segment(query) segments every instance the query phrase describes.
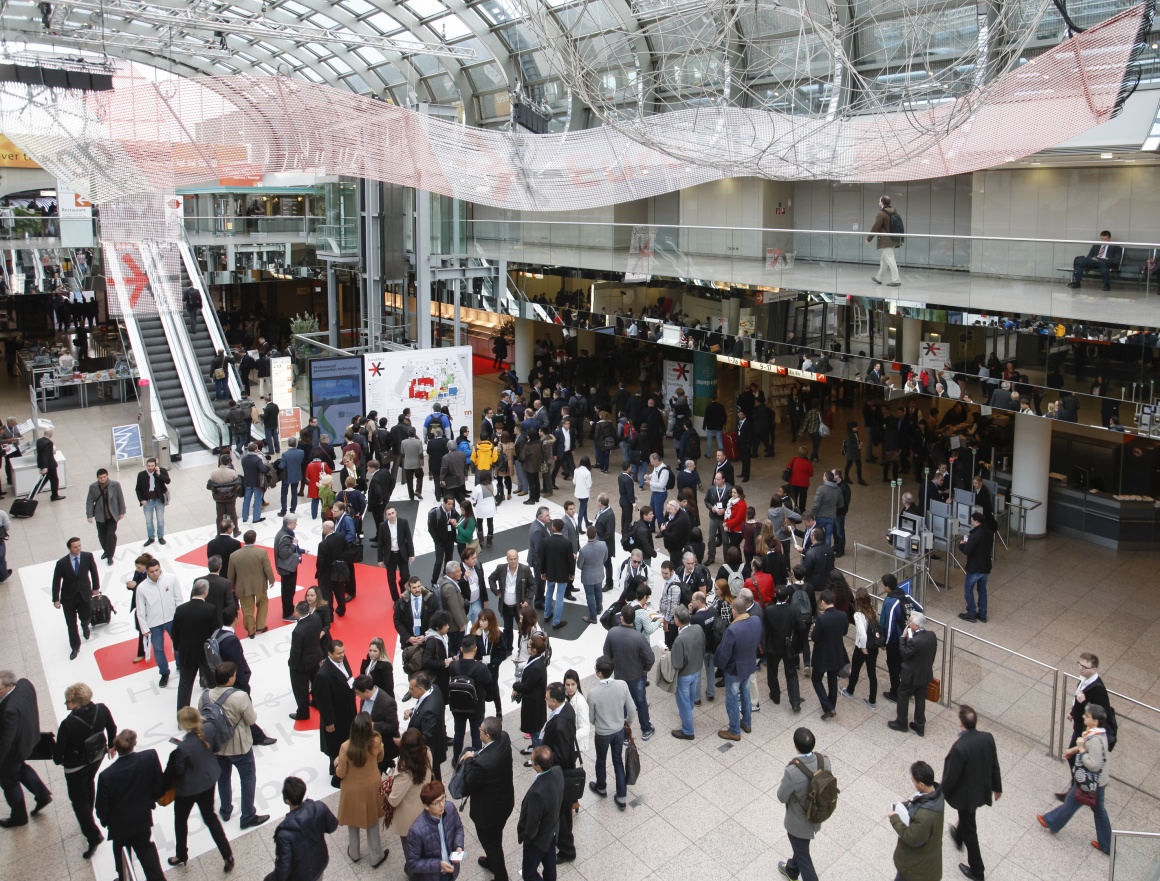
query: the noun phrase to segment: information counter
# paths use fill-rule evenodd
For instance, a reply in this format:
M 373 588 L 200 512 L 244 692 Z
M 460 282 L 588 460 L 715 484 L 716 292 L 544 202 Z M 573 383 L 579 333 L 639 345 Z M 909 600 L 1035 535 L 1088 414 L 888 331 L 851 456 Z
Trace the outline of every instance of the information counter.
M 1144 496 L 1118 496 L 1102 491 L 1075 489 L 1053 479 L 1049 487 L 1048 529 L 1074 538 L 1113 549 L 1134 550 L 1150 550 L 1160 543 L 1160 522 L 1158 522 L 1156 501 Z
M 38 481 L 41 477 L 40 471 L 36 466 L 36 453 L 34 448 L 22 455 L 9 460 L 11 464 L 13 487 L 16 495 L 26 495 L 34 490 Z M 57 464 L 59 486 L 62 492 L 68 485 L 67 469 L 65 456 L 58 448 L 55 452 L 55 457 Z M 46 480 L 44 491 L 49 490 L 49 485 Z

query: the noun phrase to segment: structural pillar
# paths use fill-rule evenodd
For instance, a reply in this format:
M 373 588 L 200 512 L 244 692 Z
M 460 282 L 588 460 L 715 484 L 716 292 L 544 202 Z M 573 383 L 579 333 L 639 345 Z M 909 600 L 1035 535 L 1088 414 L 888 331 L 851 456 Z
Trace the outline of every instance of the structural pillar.
M 327 304 L 328 326 L 328 344 L 333 347 L 339 347 L 339 321 L 338 298 L 338 286 L 335 265 L 333 261 L 327 261 Z
M 1015 414 L 1015 418 L 1012 468 L 1012 494 L 1039 501 L 1041 505 L 1028 513 L 1025 526 L 1026 535 L 1030 537 L 1043 537 L 1047 528 L 1047 518 L 1052 420 Z
M 923 323 L 921 319 L 903 317 L 902 321 L 901 336 L 899 348 L 899 360 L 903 363 L 915 367 L 920 362 Z
M 521 381 L 526 383 L 529 374 L 534 364 L 535 322 L 531 319 L 516 317 L 514 321 L 514 365 L 517 375 Z

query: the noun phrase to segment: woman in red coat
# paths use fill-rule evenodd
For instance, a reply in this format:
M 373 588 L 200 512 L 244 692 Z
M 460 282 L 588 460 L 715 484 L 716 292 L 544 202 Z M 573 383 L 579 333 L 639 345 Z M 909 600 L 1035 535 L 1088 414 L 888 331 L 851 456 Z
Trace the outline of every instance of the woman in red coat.
M 797 455 L 792 458 L 787 465 L 789 476 L 788 482 L 793 499 L 798 511 L 807 511 L 807 492 L 815 470 L 809 458 L 809 452 L 805 446 L 800 446 Z
M 317 519 L 319 515 L 319 483 L 323 478 L 331 473 L 331 469 L 327 463 L 317 456 L 306 466 L 305 473 L 307 496 L 311 501 L 311 519 Z
M 740 547 L 743 539 L 743 531 L 748 509 L 744 496 L 744 491 L 740 485 L 733 485 L 731 496 L 725 511 L 724 522 L 728 547 Z

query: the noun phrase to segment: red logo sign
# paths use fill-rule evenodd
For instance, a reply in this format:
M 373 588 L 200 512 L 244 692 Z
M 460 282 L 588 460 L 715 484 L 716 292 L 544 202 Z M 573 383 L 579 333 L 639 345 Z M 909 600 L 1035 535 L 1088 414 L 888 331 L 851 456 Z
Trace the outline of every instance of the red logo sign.
M 129 302 L 130 308 L 135 307 L 148 283 L 148 279 L 134 258 L 128 253 L 121 254 L 121 260 L 126 272 L 125 281 L 129 291 Z

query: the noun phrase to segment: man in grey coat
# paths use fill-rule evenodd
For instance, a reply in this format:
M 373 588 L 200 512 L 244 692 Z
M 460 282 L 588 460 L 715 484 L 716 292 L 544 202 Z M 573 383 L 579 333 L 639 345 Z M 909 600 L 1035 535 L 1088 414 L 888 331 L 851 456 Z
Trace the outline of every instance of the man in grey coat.
M 459 583 L 464 571 L 460 561 L 452 560 L 445 564 L 444 573 L 436 585 L 436 593 L 443 609 L 447 611 L 451 617 L 451 628 L 448 634 L 448 644 L 447 651 L 448 657 L 455 657 L 458 653 L 468 622 L 467 611 Z
M 536 519 L 530 527 L 528 536 L 529 546 L 527 557 L 527 563 L 531 568 L 536 580 L 535 608 L 543 610 L 544 606 L 546 580 L 543 572 L 544 560 L 544 547 L 551 534 L 549 509 L 544 505 L 536 509 Z
M 445 494 L 449 494 L 455 497 L 457 503 L 462 504 L 466 498 L 465 488 L 466 480 L 467 461 L 466 454 L 456 448 L 452 448 L 442 457 L 438 478 Z
M 297 542 L 295 531 L 298 519 L 297 514 L 289 513 L 283 516 L 283 524 L 275 536 L 275 567 L 280 580 L 282 608 L 282 621 L 294 624 L 294 599 L 297 587 L 297 574 L 304 552 Z
M 579 551 L 576 562 L 581 582 L 584 588 L 589 614 L 581 619 L 588 624 L 597 622 L 602 609 L 602 588 L 609 551 L 605 542 L 597 538 L 596 527 L 590 526 L 587 530 L 587 542 Z
M 694 740 L 693 721 L 693 707 L 699 698 L 700 684 L 700 673 L 705 653 L 705 632 L 701 626 L 690 626 L 691 616 L 689 609 L 684 605 L 677 605 L 673 617 L 678 629 L 677 635 L 671 650 L 671 660 L 677 676 L 676 699 L 682 726 L 670 732 L 675 739 Z
M 814 867 L 810 853 L 810 842 L 820 829 L 820 825 L 809 822 L 805 813 L 810 781 L 806 771 L 811 775 L 819 770 L 819 762 L 824 769 L 832 769 L 828 758 L 814 752 L 815 738 L 809 728 L 799 727 L 794 731 L 793 740 L 797 754 L 786 767 L 777 794 L 778 800 L 786 806 L 784 824 L 793 854 L 789 860 L 778 863 L 778 870 L 784 877 L 806 881 L 817 881 L 818 875 Z
M 125 516 L 126 508 L 123 493 L 119 482 L 110 479 L 107 469 L 101 468 L 96 471 L 96 481 L 90 485 L 86 499 L 85 511 L 88 522 L 96 522 L 98 539 L 103 551 L 101 558 L 106 560 L 108 565 L 112 565 L 117 542 L 117 524 Z

